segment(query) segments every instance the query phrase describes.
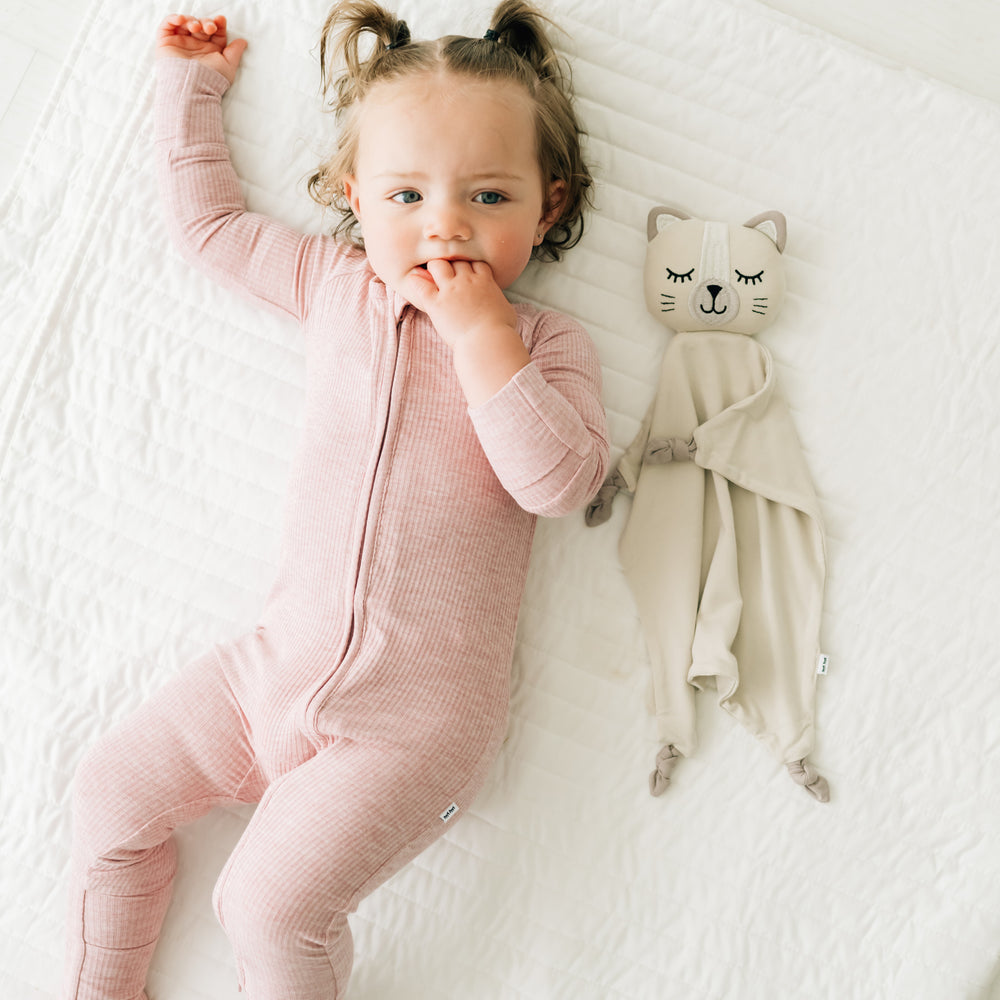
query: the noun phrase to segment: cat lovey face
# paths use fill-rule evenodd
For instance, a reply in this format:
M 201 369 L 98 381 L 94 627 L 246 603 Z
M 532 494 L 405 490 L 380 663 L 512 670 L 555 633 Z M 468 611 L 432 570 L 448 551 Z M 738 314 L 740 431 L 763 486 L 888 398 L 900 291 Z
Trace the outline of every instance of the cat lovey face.
M 650 211 L 644 281 L 647 309 L 665 325 L 678 332 L 716 330 L 753 336 L 771 322 L 784 299 L 785 283 L 781 254 L 784 247 L 786 226 L 782 213 L 766 212 L 741 226 L 693 219 L 677 209 L 658 207 Z

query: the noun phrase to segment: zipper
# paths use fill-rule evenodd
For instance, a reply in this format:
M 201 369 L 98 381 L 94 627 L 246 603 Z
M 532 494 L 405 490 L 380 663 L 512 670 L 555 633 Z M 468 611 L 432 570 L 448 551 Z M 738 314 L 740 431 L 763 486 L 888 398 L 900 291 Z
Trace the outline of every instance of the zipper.
M 358 628 L 359 608 L 359 587 L 362 567 L 369 539 L 371 515 L 375 502 L 375 486 L 379 479 L 389 435 L 389 427 L 393 410 L 392 401 L 397 379 L 401 346 L 401 335 L 405 312 L 405 306 L 395 324 L 395 338 L 384 408 L 384 418 L 368 492 L 366 511 L 355 564 L 351 617 L 344 646 L 345 653 L 333 674 L 329 675 L 315 691 L 307 704 L 306 719 L 308 731 L 316 732 L 316 721 L 324 703 L 339 685 L 346 664 L 353 654 L 352 645 Z M 339 680 L 333 681 L 337 674 L 341 675 Z

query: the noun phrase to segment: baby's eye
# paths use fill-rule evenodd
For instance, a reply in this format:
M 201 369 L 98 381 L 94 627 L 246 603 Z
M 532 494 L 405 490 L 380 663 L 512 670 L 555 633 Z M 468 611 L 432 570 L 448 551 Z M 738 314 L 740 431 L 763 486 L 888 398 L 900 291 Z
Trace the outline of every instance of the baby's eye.
M 421 200 L 421 195 L 417 192 L 413 190 L 405 190 L 396 193 L 392 196 L 392 200 L 404 204 L 413 204 Z
M 485 205 L 497 205 L 506 200 L 503 195 L 495 191 L 484 191 L 476 195 L 473 200 L 481 203 Z
M 745 275 L 735 268 L 738 282 L 742 282 L 748 285 L 755 285 L 761 281 L 764 273 L 763 269 L 754 275 Z
M 694 267 L 685 273 L 678 273 L 669 268 L 666 268 L 668 279 L 676 283 L 683 283 L 689 280 L 693 280 Z

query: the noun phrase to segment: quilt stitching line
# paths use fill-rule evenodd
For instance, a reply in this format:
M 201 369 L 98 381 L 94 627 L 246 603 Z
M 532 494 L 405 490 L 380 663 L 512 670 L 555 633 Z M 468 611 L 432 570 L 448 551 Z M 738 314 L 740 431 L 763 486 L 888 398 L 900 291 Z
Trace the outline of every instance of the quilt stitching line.
M 20 365 L 6 392 L 15 398 L 0 428 L 0 479 L 4 478 L 10 446 L 17 425 L 36 387 L 37 374 L 71 290 L 76 286 L 80 273 L 74 264 L 89 240 L 93 240 L 98 227 L 88 225 L 104 200 L 100 195 L 111 186 L 127 157 L 128 147 L 136 141 L 137 129 L 127 127 L 147 114 L 151 103 L 152 85 L 148 80 L 145 87 L 136 89 L 146 97 L 128 106 L 121 128 L 114 130 L 110 151 L 104 159 L 106 170 L 96 172 L 96 184 L 89 200 L 92 207 L 78 218 L 76 234 L 62 245 L 62 262 L 60 273 L 48 286 L 48 294 L 41 298 L 37 313 L 35 334 L 22 354 Z M 99 19 L 85 18 L 85 27 L 75 49 L 77 55 L 62 67 L 54 93 L 59 96 L 70 79 L 85 48 L 86 36 Z M 45 132 L 37 131 L 31 148 L 33 153 Z M 57 96 L 46 113 L 51 117 L 58 102 Z
M 196 605 L 175 598 L 167 592 L 153 587 L 130 574 L 120 572 L 110 563 L 102 563 L 86 550 L 75 548 L 51 535 L 47 535 L 29 525 L 16 523 L 6 515 L 0 515 L 0 523 L 16 528 L 18 534 L 24 534 L 51 545 L 75 557 L 115 576 L 133 583 L 163 597 L 169 597 L 187 607 L 196 608 Z M 199 575 L 240 589 L 249 590 L 242 574 L 231 578 L 205 570 L 202 564 L 194 564 L 172 557 L 168 551 L 156 548 L 139 537 L 125 535 L 120 527 L 115 532 L 131 543 L 174 565 L 196 571 Z M 64 507 L 54 500 L 43 498 L 15 486 L 17 491 L 81 520 L 90 520 L 73 509 Z M 202 535 L 203 540 L 227 549 L 249 560 L 267 563 L 259 554 L 225 545 L 214 536 Z M 167 522 L 173 526 L 184 530 L 189 536 L 195 530 L 186 525 Z M 108 532 L 108 526 L 91 520 L 93 526 Z M 23 567 L 37 571 L 37 566 L 21 562 Z M 11 559 L 9 551 L 5 557 Z
M 97 644 L 127 655 L 134 655 L 134 650 L 128 646 L 116 646 L 100 633 L 73 623 L 49 606 L 43 606 L 7 591 L 5 596 L 8 601 L 30 609 L 46 620 L 58 622 L 66 631 L 78 634 Z M 192 602 L 149 586 L 146 582 L 136 580 L 123 574 L 122 579 L 130 581 L 150 592 L 170 601 L 173 605 L 192 611 L 203 611 L 202 607 Z M 19 637 L 16 633 L 8 632 L 7 637 L 11 636 L 25 644 L 57 659 L 63 658 L 54 649 L 50 649 L 37 642 L 30 642 Z M 147 617 L 140 619 L 144 627 L 163 628 L 162 618 Z M 89 592 L 77 591 L 84 598 L 89 597 Z M 33 568 L 19 560 L 18 564 L 27 568 Z M 226 584 L 233 584 L 231 580 L 222 579 Z M 60 580 L 68 590 L 69 585 Z
M 73 359 L 63 352 L 57 353 L 71 363 L 75 372 L 90 376 L 97 382 L 131 396 L 155 408 L 155 412 L 168 417 L 175 430 L 193 426 L 222 439 L 230 439 L 265 458 L 284 464 L 289 462 L 289 451 L 278 452 L 262 446 L 256 439 L 235 434 L 230 430 L 209 421 L 208 417 L 217 415 L 206 411 L 205 416 L 192 417 L 190 413 L 171 406 L 159 398 L 141 392 L 131 383 L 109 377 L 103 372 L 80 359 Z M 227 402 L 247 411 L 252 418 L 263 416 L 269 420 L 280 421 L 292 432 L 298 431 L 299 424 L 268 412 L 256 409 L 234 397 L 219 394 L 209 385 L 194 382 L 174 372 L 169 372 L 181 381 L 211 395 L 218 395 Z M 57 397 L 74 408 L 78 408 L 100 418 L 110 426 L 129 433 L 139 434 L 133 426 L 113 418 L 105 407 L 98 408 L 73 398 L 69 392 L 61 392 Z M 191 456 L 166 440 L 149 433 L 138 435 L 164 451 L 175 453 L 186 462 Z M 242 483 L 257 490 L 265 490 L 279 496 L 282 491 L 271 488 L 264 482 L 258 482 L 219 466 L 210 467 L 238 479 Z M 84 445 L 89 450 L 96 450 L 92 444 L 69 436 L 64 429 L 49 425 L 48 429 L 61 433 L 68 439 Z M 100 453 L 110 460 L 118 461 L 120 456 Z M 154 371 L 163 371 L 158 365 Z

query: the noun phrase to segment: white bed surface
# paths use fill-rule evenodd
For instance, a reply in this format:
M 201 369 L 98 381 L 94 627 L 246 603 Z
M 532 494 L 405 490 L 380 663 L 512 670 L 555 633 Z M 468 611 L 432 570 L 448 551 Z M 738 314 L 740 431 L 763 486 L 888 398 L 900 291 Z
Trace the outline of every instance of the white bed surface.
M 840 0 L 835 5 L 814 0 L 765 0 L 767 5 L 796 19 L 802 27 L 818 29 L 857 46 L 887 63 L 924 74 L 974 94 L 1000 103 L 1000 61 L 995 58 L 1000 39 L 1000 5 L 993 0 L 926 0 L 917 7 L 906 0 Z M 0 0 L 0 190 L 4 190 L 24 153 L 61 63 L 68 57 L 89 5 L 77 0 L 7 0 Z
M 631 2 L 557 0 L 602 189 L 586 240 L 562 265 L 526 276 L 519 294 L 579 316 L 598 344 L 616 453 L 631 440 L 654 386 L 664 334 L 644 310 L 641 279 L 647 209 L 661 201 L 734 222 L 776 207 L 789 217 L 789 302 L 763 340 L 773 352 L 827 519 L 831 565 L 823 636 L 833 667 L 819 688 L 818 768 L 831 779 L 832 802 L 818 806 L 746 734 L 701 698 L 702 745 L 661 800 L 644 787 L 655 743 L 645 704 L 647 656 L 614 550 L 626 505 L 600 530 L 573 518 L 541 524 L 520 624 L 510 736 L 478 805 L 437 845 L 362 906 L 354 925 L 358 954 L 350 999 L 774 1000 L 778 998 L 986 1000 L 1000 959 L 1000 696 L 992 629 L 1000 599 L 1000 424 L 996 218 L 1000 107 L 979 97 L 898 68 L 750 0 Z M 95 27 L 82 33 L 0 213 L 0 851 L 0 883 L 12 904 L 0 912 L 0 997 L 54 998 L 59 978 L 71 771 L 86 745 L 206 644 L 251 624 L 273 567 L 282 488 L 296 429 L 302 375 L 296 330 L 212 290 L 168 248 L 151 176 L 149 47 L 109 52 Z M 300 182 L 317 155 L 314 42 L 323 7 L 300 0 L 247 0 L 222 10 L 251 44 L 240 79 L 226 101 L 227 130 L 252 207 L 315 230 L 320 224 Z M 150 985 L 155 1000 L 236 998 L 233 960 L 207 905 L 213 881 L 247 814 L 224 810 L 182 832 L 182 875 Z M 398 4 L 416 35 L 483 31 L 489 4 Z M 85 22 L 155 23 L 162 11 L 145 0 L 96 0 Z

